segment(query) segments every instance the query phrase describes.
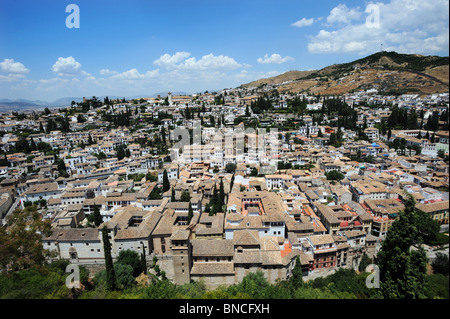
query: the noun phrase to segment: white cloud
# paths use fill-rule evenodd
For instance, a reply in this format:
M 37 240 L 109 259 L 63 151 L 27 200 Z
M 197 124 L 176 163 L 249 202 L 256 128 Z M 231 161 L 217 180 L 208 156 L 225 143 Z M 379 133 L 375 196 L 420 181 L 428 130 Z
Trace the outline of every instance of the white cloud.
M 332 9 L 328 17 L 327 18 L 327 22 L 331 24 L 340 23 L 349 23 L 353 20 L 358 20 L 361 18 L 362 14 L 359 7 L 350 9 L 344 4 L 339 4 L 338 6 Z
M 292 24 L 292 26 L 295 26 L 300 28 L 306 26 L 311 26 L 314 22 L 314 18 L 307 19 L 305 18 L 301 18 L 303 19 L 299 20 Z
M 194 57 L 185 60 L 183 64 L 180 66 L 182 69 L 199 70 L 211 70 L 226 69 L 231 70 L 236 69 L 243 66 L 233 59 L 227 56 L 219 55 L 221 56 L 214 56 L 213 54 L 209 54 L 204 56 L 198 60 Z
M 51 70 L 61 76 L 68 75 L 78 75 L 82 73 L 81 66 L 81 64 L 75 60 L 72 56 L 70 56 L 66 58 L 60 57 L 58 59 L 52 67 Z
M 25 79 L 27 77 L 23 74 L 15 73 L 11 73 L 6 76 L 0 75 L 0 82 L 14 82 Z
M 113 71 L 108 69 L 102 69 L 98 72 L 102 75 L 113 75 L 118 73 L 117 71 Z
M 26 68 L 22 63 L 18 62 L 16 62 L 12 59 L 4 59 L 4 61 L 0 63 L 0 67 L 2 71 L 7 73 L 22 74 L 29 73 L 29 69 Z
M 142 75 L 137 69 L 133 68 L 124 72 L 116 74 L 110 77 L 113 79 L 133 80 L 142 79 L 147 79 L 152 78 L 158 75 L 159 73 L 159 69 L 157 69 L 150 71 L 148 71 Z
M 171 69 L 188 70 L 196 71 L 217 70 L 221 69 L 224 70 L 232 70 L 244 66 L 240 64 L 232 58 L 227 56 L 222 55 L 216 56 L 212 54 L 205 55 L 198 60 L 194 57 L 190 57 L 191 53 L 185 52 L 178 52 L 173 55 L 165 54 L 158 59 L 154 61 L 154 64 Z M 247 67 L 249 65 L 245 65 Z
M 290 61 L 294 61 L 295 59 L 289 56 L 282 58 L 281 55 L 275 53 L 270 56 L 267 54 L 264 55 L 264 58 L 258 58 L 257 61 L 258 63 L 263 64 L 281 64 Z
M 190 56 L 192 54 L 188 52 L 177 52 L 173 55 L 167 54 L 167 53 L 163 55 L 158 59 L 154 61 L 154 64 L 162 67 L 166 67 L 168 68 L 172 67 L 176 67 L 176 64 L 179 63 Z
M 448 0 L 423 1 L 419 0 L 391 0 L 388 4 L 380 3 L 370 4 L 371 6 L 375 5 L 379 13 L 379 23 L 377 27 L 367 23 L 373 12 L 364 13 L 358 8 L 349 8 L 344 5 L 340 5 L 333 9 L 327 19 L 327 29 L 321 29 L 317 35 L 309 37 L 308 49 L 309 53 L 348 53 L 367 54 L 379 51 L 383 43 L 383 50 L 405 53 L 429 54 L 448 53 L 449 39 L 449 4 Z

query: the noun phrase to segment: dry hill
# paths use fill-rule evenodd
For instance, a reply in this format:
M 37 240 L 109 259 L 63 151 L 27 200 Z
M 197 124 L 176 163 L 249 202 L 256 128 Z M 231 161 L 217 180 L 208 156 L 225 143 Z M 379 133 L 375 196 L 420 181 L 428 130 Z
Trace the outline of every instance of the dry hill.
M 449 58 L 445 57 L 414 55 L 401 54 L 394 52 L 380 52 L 349 63 L 332 65 L 316 71 L 292 71 L 267 79 L 261 79 L 241 86 L 246 87 L 257 87 L 263 84 L 274 85 L 281 92 L 305 92 L 327 94 L 342 94 L 361 90 L 376 89 L 381 93 L 388 94 L 397 94 L 414 93 L 425 94 L 449 92 Z

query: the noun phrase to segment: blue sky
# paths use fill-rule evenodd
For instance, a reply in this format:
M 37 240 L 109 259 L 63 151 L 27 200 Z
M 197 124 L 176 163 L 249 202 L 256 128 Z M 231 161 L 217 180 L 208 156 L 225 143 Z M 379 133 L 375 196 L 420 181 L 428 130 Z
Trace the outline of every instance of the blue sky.
M 382 43 L 385 50 L 406 53 L 448 56 L 449 36 L 448 0 L 386 0 L 373 2 L 341 0 L 258 0 L 197 1 L 111 0 L 0 0 L 0 98 L 53 100 L 69 96 L 149 96 L 157 92 L 182 91 L 189 93 L 233 87 L 256 79 L 275 75 L 291 70 L 319 69 L 331 64 L 347 62 L 379 51 Z M 67 28 L 66 19 L 72 12 L 66 13 L 66 6 L 74 3 L 79 7 L 80 28 Z

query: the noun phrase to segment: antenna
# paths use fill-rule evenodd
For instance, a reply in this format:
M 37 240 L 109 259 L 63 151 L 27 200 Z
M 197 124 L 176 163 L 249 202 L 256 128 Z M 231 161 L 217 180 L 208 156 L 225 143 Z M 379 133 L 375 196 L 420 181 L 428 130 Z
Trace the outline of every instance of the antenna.
M 383 43 L 381 43 L 381 52 L 383 52 Z

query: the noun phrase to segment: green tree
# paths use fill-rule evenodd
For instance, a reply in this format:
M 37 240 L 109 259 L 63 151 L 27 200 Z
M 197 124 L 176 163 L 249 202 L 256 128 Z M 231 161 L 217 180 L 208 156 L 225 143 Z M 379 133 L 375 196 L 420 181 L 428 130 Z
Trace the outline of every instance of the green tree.
M 331 171 L 326 173 L 325 173 L 327 180 L 335 180 L 339 181 L 345 178 L 345 177 L 341 172 L 334 170 Z
M 65 161 L 58 157 L 55 158 L 55 163 L 57 166 L 57 168 L 59 176 L 66 177 L 70 176 L 69 175 L 67 172 L 65 163 L 63 162 Z
M 165 146 L 166 142 L 166 134 L 164 126 L 161 128 L 161 134 L 162 142 Z
M 114 290 L 123 290 L 131 288 L 136 285 L 136 281 L 133 275 L 133 270 L 132 266 L 123 263 L 115 262 L 112 267 L 114 271 L 115 277 L 115 289 L 107 289 L 111 291 Z M 95 274 L 94 279 L 97 287 L 101 287 L 106 281 L 106 285 L 108 288 L 108 273 L 106 269 L 100 271 Z
M 433 272 L 436 274 L 442 274 L 446 276 L 450 275 L 449 274 L 449 257 L 447 254 L 441 253 L 437 252 L 439 253 L 436 253 L 436 257 L 432 262 L 431 266 L 432 264 Z
M 77 118 L 77 122 L 80 123 L 84 123 L 86 121 L 82 114 L 80 114 L 82 113 L 78 114 Z
M 318 136 L 320 138 L 324 137 L 323 136 L 323 134 L 320 128 L 319 128 L 317 137 Z
M 372 263 L 372 259 L 365 253 L 364 253 L 361 259 L 358 269 L 360 272 L 364 272 L 368 265 L 370 265 Z
M 415 110 L 412 110 L 408 113 L 407 118 L 407 129 L 417 129 L 418 127 L 418 116 Z
M 430 299 L 449 299 L 449 277 L 442 274 L 434 274 L 426 277 L 425 290 L 426 297 Z M 448 264 L 447 266 L 447 272 L 448 270 Z
M 132 250 L 126 249 L 128 250 L 121 250 L 117 259 L 117 263 L 122 263 L 120 264 L 128 265 L 132 267 L 132 273 L 133 277 L 135 277 L 139 276 L 142 272 L 142 266 L 139 254 L 136 252 Z
M 296 257 L 295 265 L 292 271 L 292 277 L 289 278 L 289 282 L 294 290 L 302 287 L 304 284 L 303 280 L 303 276 L 301 264 L 299 256 Z
M 187 218 L 188 218 L 187 222 L 189 225 L 193 216 L 193 211 L 192 206 L 190 201 L 189 203 L 188 214 Z
M 164 169 L 163 176 L 163 192 L 166 192 L 171 189 L 169 188 L 171 187 L 170 184 L 167 171 L 168 170 Z
M 88 145 L 90 145 L 94 144 L 91 134 L 89 134 L 88 139 Z
M 31 138 L 30 145 L 30 150 L 32 151 L 36 151 L 37 149 L 37 147 L 33 139 L 34 138 Z
M 414 219 L 418 234 L 423 240 L 426 243 L 430 243 L 436 240 L 438 234 L 440 230 L 440 225 L 436 221 L 431 218 L 429 214 L 420 210 L 415 209 L 414 214 Z
M 103 221 L 103 219 L 100 212 L 98 205 L 94 205 L 93 213 L 88 217 L 88 221 L 93 223 L 98 227 Z
M 117 157 L 119 161 L 128 156 L 130 154 L 128 153 L 127 155 L 128 148 L 123 144 L 121 144 L 117 146 L 115 150 L 116 152 Z
M 439 111 L 434 111 L 431 116 L 429 116 L 427 121 L 426 128 L 429 130 L 433 131 L 437 131 L 439 128 L 439 117 L 440 119 Z
M 232 286 L 227 290 L 234 295 L 247 296 L 254 299 L 259 299 L 268 298 L 267 293 L 270 286 L 269 282 L 267 280 L 264 275 L 260 270 L 256 272 L 252 272 L 245 276 L 242 281 L 238 285 Z
M 219 191 L 216 186 L 215 184 L 213 190 L 213 194 L 211 197 L 209 204 L 211 210 L 209 214 L 210 216 L 214 215 L 218 212 L 222 211 L 222 205 L 220 201 L 220 196 Z
M 141 260 L 140 258 L 141 264 L 141 269 L 146 276 L 147 274 L 147 264 L 146 257 L 145 246 L 143 243 L 142 247 Z
M 427 257 L 422 245 L 423 239 L 421 234 L 418 230 L 416 218 L 415 202 L 412 196 L 408 194 L 405 203 L 405 210 L 399 212 L 399 216 L 388 230 L 385 240 L 383 241 L 381 249 L 377 255 L 380 272 L 380 278 L 381 292 L 384 297 L 388 299 L 415 299 L 424 297 L 424 288 L 426 273 Z
M 13 211 L 11 215 L 7 216 L 6 220 L 8 227 L 0 227 L 0 269 L 15 271 L 43 265 L 46 257 L 50 254 L 43 248 L 42 241 L 42 237 L 51 235 L 51 226 L 48 220 L 43 220 L 41 214 L 37 212 L 36 204 L 23 209 L 17 209 Z
M 60 127 L 61 131 L 65 133 L 70 132 L 70 124 L 68 116 L 66 115 L 61 122 L 61 123 Z
M 190 194 L 188 190 L 184 190 L 182 193 L 180 198 L 181 202 L 190 202 L 191 198 Z
M 115 271 L 111 254 L 111 245 L 109 241 L 108 230 L 107 226 L 105 225 L 102 230 L 103 247 L 104 251 L 105 262 L 106 278 L 106 286 L 108 290 L 112 291 L 116 289 L 117 287 Z
M 57 126 L 56 122 L 52 119 L 49 119 L 47 123 L 46 129 L 46 133 L 49 134 L 50 134 L 51 131 L 57 130 Z
M 219 196 L 219 202 L 221 206 L 224 205 L 225 205 L 225 194 L 223 180 L 221 177 L 220 181 Z
M 234 173 L 236 170 L 236 164 L 232 163 L 227 163 L 225 169 L 227 173 Z

